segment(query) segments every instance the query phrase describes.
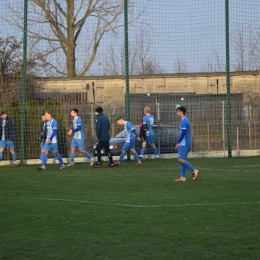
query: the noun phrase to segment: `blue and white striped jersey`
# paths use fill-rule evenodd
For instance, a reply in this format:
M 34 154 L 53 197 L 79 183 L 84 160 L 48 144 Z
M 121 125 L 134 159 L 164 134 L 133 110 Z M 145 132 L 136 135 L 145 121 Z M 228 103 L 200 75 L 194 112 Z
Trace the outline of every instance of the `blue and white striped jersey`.
M 79 117 L 78 117 L 74 119 L 73 122 L 73 128 L 75 132 L 74 131 L 74 135 L 73 138 L 78 139 L 84 140 L 84 136 L 83 125 L 82 119 Z M 75 131 L 78 127 L 79 125 L 81 128 L 81 130 Z
M 133 142 L 135 139 L 134 135 L 132 131 L 134 128 L 132 124 L 128 121 L 127 120 L 125 126 L 124 124 L 124 129 L 126 133 L 126 142 L 129 143 Z
M 47 138 L 46 138 L 47 140 L 52 136 L 54 128 L 55 129 L 57 130 L 58 128 L 58 124 L 56 120 L 54 119 L 52 119 L 46 122 L 47 132 Z M 53 136 L 55 137 L 53 137 L 51 142 L 54 143 L 58 143 L 57 137 L 57 133 L 56 135 Z

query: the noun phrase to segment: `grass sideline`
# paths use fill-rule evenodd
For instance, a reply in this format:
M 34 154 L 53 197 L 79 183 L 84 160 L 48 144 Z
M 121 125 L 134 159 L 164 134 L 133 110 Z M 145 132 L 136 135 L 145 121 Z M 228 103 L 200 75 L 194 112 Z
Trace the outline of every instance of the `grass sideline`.
M 77 163 L 75 167 L 59 170 L 59 165 L 47 165 L 46 171 L 36 171 L 37 166 L 2 166 L 0 174 L 0 259 L 141 259 L 260 259 L 259 217 L 260 213 L 260 176 L 259 157 L 248 157 L 244 158 L 213 158 L 189 159 L 191 163 L 200 169 L 200 175 L 196 181 L 192 181 L 192 174 L 187 171 L 187 183 L 177 183 L 173 180 L 179 177 L 179 166 L 176 159 L 143 160 L 143 167 L 135 167 L 135 162 L 124 162 L 118 167 L 112 169 L 98 168 L 91 168 L 88 163 Z

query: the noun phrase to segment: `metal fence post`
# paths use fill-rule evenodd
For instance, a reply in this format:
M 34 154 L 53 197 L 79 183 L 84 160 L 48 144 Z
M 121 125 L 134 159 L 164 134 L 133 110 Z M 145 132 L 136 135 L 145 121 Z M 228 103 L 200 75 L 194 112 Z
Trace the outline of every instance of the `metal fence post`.
M 232 157 L 232 148 L 231 125 L 231 109 L 230 90 L 230 57 L 229 38 L 229 0 L 226 0 L 225 3 L 225 18 L 226 24 L 225 22 L 226 30 L 226 76 L 227 96 L 227 115 L 228 137 L 228 157 Z
M 25 149 L 24 145 L 25 139 L 25 113 L 26 93 L 26 79 L 27 65 L 26 67 L 27 61 L 27 24 L 28 4 L 28 0 L 24 0 L 24 20 L 23 39 L 23 59 L 22 78 L 22 98 L 21 117 L 21 135 L 20 154 L 20 163 L 23 164 L 24 164 L 25 158 Z
M 125 40 L 124 38 L 125 44 L 125 68 L 126 86 L 126 103 L 126 120 L 129 121 L 130 121 L 130 106 L 129 87 L 129 65 L 128 46 L 128 1 L 126 0 L 124 0 L 124 28 Z M 130 160 L 130 152 L 128 152 L 127 155 L 127 159 Z

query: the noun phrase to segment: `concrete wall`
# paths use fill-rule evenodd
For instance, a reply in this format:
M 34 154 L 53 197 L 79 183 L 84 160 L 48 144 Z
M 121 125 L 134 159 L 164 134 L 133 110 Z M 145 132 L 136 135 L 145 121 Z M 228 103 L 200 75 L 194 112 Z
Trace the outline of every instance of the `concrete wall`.
M 210 93 L 215 94 L 221 94 L 226 93 L 226 78 L 225 73 L 200 73 L 196 74 L 172 75 L 163 75 L 151 76 L 147 75 L 143 76 L 135 76 L 130 78 L 130 93 L 155 93 L 172 92 L 176 93 L 180 92 L 185 93 L 190 92 L 194 92 L 198 94 L 206 94 Z M 87 99 L 89 103 L 95 102 L 96 103 L 114 103 L 119 102 L 121 103 L 124 98 L 126 86 L 124 77 L 85 77 L 79 79 L 57 78 L 39 79 L 43 86 L 43 91 L 50 92 L 87 92 Z M 259 71 L 255 72 L 233 73 L 232 72 L 230 81 L 231 83 L 231 92 L 234 93 L 244 92 L 249 90 L 259 94 L 260 92 Z

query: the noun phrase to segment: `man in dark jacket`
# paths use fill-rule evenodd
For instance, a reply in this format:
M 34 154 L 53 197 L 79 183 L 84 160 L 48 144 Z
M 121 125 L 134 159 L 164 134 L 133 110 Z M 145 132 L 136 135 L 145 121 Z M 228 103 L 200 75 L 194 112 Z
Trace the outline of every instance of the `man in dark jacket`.
M 47 136 L 47 131 L 46 122 L 45 113 L 43 113 L 42 116 L 41 132 L 41 133 L 39 138 L 41 142 L 40 144 L 41 150 L 40 159 L 39 163 L 42 164 L 42 162 L 44 155 L 44 147 Z
M 96 119 L 96 134 L 99 142 L 98 143 L 95 148 L 97 152 L 98 159 L 97 163 L 96 163 L 92 166 L 96 168 L 101 166 L 101 150 L 103 147 L 108 156 L 110 162 L 111 163 L 105 167 L 108 168 L 113 168 L 114 166 L 113 160 L 112 158 L 112 154 L 110 150 L 110 143 L 109 145 L 110 136 L 109 132 L 110 130 L 110 126 L 109 119 L 104 115 L 102 114 L 103 110 L 101 107 L 97 107 L 95 111 Z
M 14 141 L 16 128 L 13 119 L 9 117 L 6 113 L 7 112 L 2 111 L 1 113 L 1 117 L 0 122 L 1 122 L 0 131 L 0 139 L 1 137 L 0 146 L 0 163 L 2 160 L 3 156 L 3 152 L 5 148 L 9 148 L 12 155 L 13 164 L 16 164 L 16 154 L 14 150 Z

